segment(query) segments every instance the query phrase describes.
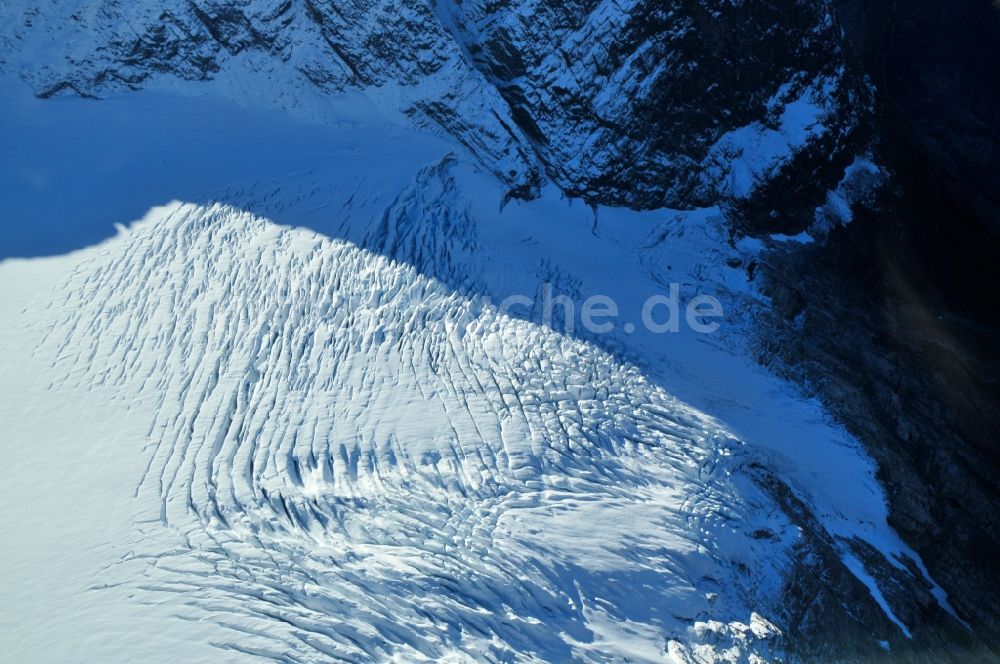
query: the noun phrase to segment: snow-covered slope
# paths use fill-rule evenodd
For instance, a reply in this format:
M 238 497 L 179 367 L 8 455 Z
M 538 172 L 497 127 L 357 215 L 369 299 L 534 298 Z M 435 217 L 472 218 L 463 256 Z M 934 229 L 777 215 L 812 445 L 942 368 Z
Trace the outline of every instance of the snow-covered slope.
M 4 226 L 23 227 L 56 214 L 68 233 L 79 217 L 101 220 L 108 174 L 70 167 L 50 124 L 71 115 L 83 154 L 121 159 L 121 187 L 135 204 L 146 199 L 146 218 L 103 218 L 130 225 L 97 245 L 53 257 L 0 262 L 4 386 L 0 475 L 3 531 L 13 535 L 0 551 L 4 651 L 30 661 L 200 659 L 514 661 L 768 661 L 781 656 L 785 579 L 804 540 L 800 519 L 779 503 L 766 479 L 775 478 L 803 504 L 875 607 L 871 638 L 890 644 L 906 638 L 907 626 L 884 591 L 887 577 L 856 555 L 863 545 L 901 575 L 921 564 L 890 530 L 871 461 L 815 404 L 753 365 L 742 349 L 742 317 L 757 299 L 743 267 L 754 256 L 752 242 L 733 246 L 716 210 L 636 212 L 574 204 L 549 186 L 536 201 L 506 203 L 507 187 L 446 141 L 389 126 L 377 117 L 324 126 L 303 124 L 213 100 L 142 92 L 103 101 L 35 100 L 8 84 L 6 180 L 23 184 L 5 200 Z M 623 321 L 637 323 L 643 300 L 673 282 L 686 298 L 701 292 L 719 297 L 728 313 L 719 334 L 663 333 L 622 325 L 605 334 L 540 325 L 535 314 L 544 282 L 577 299 L 604 293 L 619 303 Z M 197 107 L 197 131 L 130 148 L 151 116 L 187 117 Z M 534 303 L 503 315 L 496 303 L 516 293 Z M 64 203 L 47 201 L 32 188 L 73 194 Z M 168 202 L 163 183 L 170 179 L 187 202 Z M 289 149 L 306 136 L 326 150 Z M 40 164 L 30 156 L 42 146 L 54 155 Z

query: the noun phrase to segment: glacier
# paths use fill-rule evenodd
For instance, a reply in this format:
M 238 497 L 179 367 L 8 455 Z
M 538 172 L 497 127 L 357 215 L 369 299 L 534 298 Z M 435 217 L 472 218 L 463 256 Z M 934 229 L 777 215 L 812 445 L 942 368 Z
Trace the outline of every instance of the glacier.
M 383 115 L 360 96 L 345 94 L 331 102 L 340 120 L 315 123 L 212 96 L 147 90 L 94 101 L 72 98 L 39 101 L 17 80 L 3 82 L 4 181 L 4 231 L 13 239 L 0 254 L 3 377 L 0 529 L 9 536 L 0 551 L 3 650 L 16 661 L 131 660 L 426 661 L 591 661 L 760 662 L 782 658 L 782 581 L 802 534 L 764 485 L 776 477 L 809 509 L 902 634 L 907 630 L 850 544 L 863 540 L 896 567 L 921 562 L 887 524 L 885 500 L 870 457 L 817 403 L 754 363 L 744 347 L 746 316 L 764 300 L 746 274 L 761 241 L 733 241 L 717 208 L 639 211 L 582 204 L 547 184 L 534 201 L 509 200 L 507 186 L 461 144 Z M 515 293 L 535 298 L 546 283 L 573 297 L 605 293 L 632 315 L 667 283 L 720 299 L 728 313 L 719 335 L 616 330 L 602 335 L 545 327 L 529 313 L 505 315 L 494 304 Z

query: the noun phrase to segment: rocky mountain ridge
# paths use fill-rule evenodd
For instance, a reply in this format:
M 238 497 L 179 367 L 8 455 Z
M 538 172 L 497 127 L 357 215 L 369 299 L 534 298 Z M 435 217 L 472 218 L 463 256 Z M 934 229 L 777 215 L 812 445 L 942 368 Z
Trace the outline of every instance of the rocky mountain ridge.
M 856 138 L 872 99 L 864 76 L 852 69 L 828 3 L 734 3 L 727 0 L 697 0 L 670 7 L 649 0 L 522 3 L 514 6 L 483 2 L 285 0 L 265 2 L 208 1 L 167 3 L 104 1 L 96 3 L 9 6 L 0 16 L 6 37 L 5 52 L 18 54 L 5 64 L 30 81 L 38 95 L 76 94 L 96 97 L 125 89 L 168 84 L 169 80 L 221 82 L 235 97 L 250 97 L 265 80 L 279 106 L 316 108 L 315 96 L 361 89 L 388 113 L 401 112 L 419 125 L 432 126 L 454 137 L 510 187 L 512 196 L 535 197 L 543 177 L 587 202 L 643 208 L 686 207 L 724 203 L 739 207 L 785 175 L 809 168 L 817 177 L 816 186 L 795 196 L 804 207 L 815 206 L 846 165 L 866 149 Z

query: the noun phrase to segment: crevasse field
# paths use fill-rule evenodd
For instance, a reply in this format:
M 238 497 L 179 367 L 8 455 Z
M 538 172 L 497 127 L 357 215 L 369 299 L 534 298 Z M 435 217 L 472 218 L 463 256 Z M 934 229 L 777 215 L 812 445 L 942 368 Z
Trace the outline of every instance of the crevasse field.
M 337 100 L 324 124 L 213 97 L 148 90 L 94 102 L 76 97 L 37 101 L 23 83 L 4 81 L 0 109 L 0 386 L 0 589 L 0 649 L 11 662 L 337 661 L 767 661 L 781 653 L 781 635 L 769 620 L 798 532 L 754 480 L 760 467 L 778 473 L 841 547 L 845 561 L 905 634 L 862 562 L 852 557 L 847 541 L 861 537 L 898 565 L 921 562 L 891 531 L 871 460 L 818 406 L 754 364 L 745 349 L 744 318 L 758 296 L 741 268 L 759 248 L 752 242 L 731 243 L 717 210 L 636 212 L 584 206 L 548 187 L 535 202 L 505 201 L 504 188 L 452 141 L 412 129 L 352 96 Z M 683 298 L 709 293 L 723 302 L 727 316 L 718 334 L 616 329 L 605 334 L 540 324 L 535 309 L 544 283 L 579 300 L 601 293 L 617 301 L 622 320 L 637 323 L 644 299 L 678 282 Z M 504 313 L 497 304 L 512 294 L 535 302 Z

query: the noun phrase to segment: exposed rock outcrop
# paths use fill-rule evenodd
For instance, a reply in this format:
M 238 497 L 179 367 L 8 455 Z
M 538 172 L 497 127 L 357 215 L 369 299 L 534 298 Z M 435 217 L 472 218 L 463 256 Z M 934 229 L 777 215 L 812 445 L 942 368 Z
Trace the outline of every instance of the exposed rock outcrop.
M 995 148 L 998 119 L 995 101 L 1000 93 L 1000 62 L 993 54 L 1000 30 L 1000 12 L 986 2 L 845 3 L 837 3 L 847 42 L 870 75 L 878 95 L 873 124 L 878 158 L 890 174 L 889 185 L 869 207 L 855 207 L 852 224 L 835 229 L 826 245 L 779 249 L 765 260 L 761 274 L 776 307 L 761 318 L 761 360 L 800 382 L 822 399 L 871 451 L 888 494 L 892 526 L 920 555 L 970 630 L 948 627 L 905 661 L 995 661 L 1000 658 L 1000 620 L 994 596 L 1000 584 L 1000 529 L 995 510 L 1000 494 L 997 435 L 1000 412 L 1000 358 L 997 354 L 1000 302 L 994 285 L 1000 277 L 996 176 L 1000 171 L 1000 155 Z M 934 634 L 948 622 L 932 612 L 916 611 L 916 622 Z
M 487 2 L 276 0 L 264 3 L 211 0 L 166 3 L 102 1 L 85 9 L 10 7 L 0 14 L 12 50 L 49 41 L 49 48 L 21 53 L 22 59 L 7 64 L 29 79 L 40 96 L 70 93 L 96 97 L 118 89 L 213 79 L 235 97 L 254 97 L 252 81 L 268 80 L 274 102 L 289 107 L 321 107 L 315 96 L 362 88 L 388 112 L 400 112 L 453 135 L 509 186 L 513 197 L 535 196 L 543 173 L 569 194 L 591 202 L 645 208 L 719 204 L 754 212 L 756 195 L 775 185 L 785 190 L 789 204 L 805 210 L 818 203 L 838 170 L 854 157 L 871 99 L 866 79 L 845 59 L 840 30 L 826 2 L 731 2 L 727 0 L 693 0 L 670 6 L 647 0 L 557 2 L 534 0 L 510 6 Z M 789 177 L 800 183 L 789 193 Z

